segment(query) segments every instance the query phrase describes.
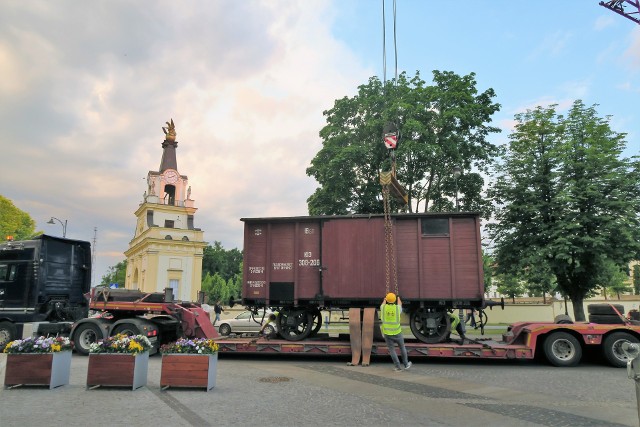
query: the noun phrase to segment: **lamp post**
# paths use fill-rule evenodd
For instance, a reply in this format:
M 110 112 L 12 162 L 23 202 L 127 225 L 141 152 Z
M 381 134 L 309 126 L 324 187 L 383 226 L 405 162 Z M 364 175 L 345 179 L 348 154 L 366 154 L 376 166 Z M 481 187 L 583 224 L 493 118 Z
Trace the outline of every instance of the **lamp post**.
M 456 211 L 459 212 L 458 190 L 458 179 L 461 174 L 461 170 L 460 166 L 457 165 L 453 167 L 452 172 L 455 179 L 455 197 Z
M 66 232 L 67 224 L 67 220 L 64 220 L 64 222 L 58 218 L 52 217 L 51 218 L 49 221 L 46 222 L 49 224 L 55 224 L 54 220 L 59 222 L 62 225 L 63 229 L 63 238 L 66 238 Z

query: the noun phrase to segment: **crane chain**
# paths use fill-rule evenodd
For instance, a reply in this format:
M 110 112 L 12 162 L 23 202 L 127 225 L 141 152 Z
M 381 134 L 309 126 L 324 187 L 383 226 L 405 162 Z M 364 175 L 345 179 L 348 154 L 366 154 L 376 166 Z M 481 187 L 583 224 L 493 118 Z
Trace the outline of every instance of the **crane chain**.
M 395 294 L 397 295 L 398 291 L 397 268 L 395 260 L 395 255 L 393 233 L 393 226 L 390 214 L 390 209 L 389 184 L 383 183 L 383 190 L 384 221 L 385 243 L 385 275 L 386 293 L 389 293 L 390 283 L 391 278 L 390 270 L 393 269 L 393 281 Z

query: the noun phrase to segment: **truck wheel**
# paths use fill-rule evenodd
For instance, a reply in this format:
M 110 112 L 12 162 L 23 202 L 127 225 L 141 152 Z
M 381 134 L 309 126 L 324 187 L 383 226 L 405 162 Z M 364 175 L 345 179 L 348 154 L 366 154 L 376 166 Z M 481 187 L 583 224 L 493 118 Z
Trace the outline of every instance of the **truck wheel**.
M 221 326 L 220 324 L 219 331 L 220 335 L 226 336 L 230 335 L 231 331 L 231 327 L 227 324 L 222 324 Z
M 622 368 L 627 366 L 628 357 L 627 357 L 622 349 L 622 344 L 626 342 L 633 343 L 639 343 L 638 338 L 630 334 L 623 332 L 615 332 L 606 337 L 603 343 L 603 352 L 606 359 L 612 366 Z
M 13 323 L 6 321 L 2 321 L 0 324 L 0 352 L 5 348 L 8 343 L 16 339 L 17 335 L 17 331 L 16 327 Z
M 121 334 L 129 336 L 135 335 L 139 335 L 140 333 L 139 329 L 134 325 L 129 323 L 119 325 L 113 329 L 112 334 L 114 336 L 118 334 Z
M 81 355 L 88 355 L 90 346 L 91 344 L 95 343 L 103 338 L 102 332 L 97 325 L 90 323 L 84 323 L 77 327 L 74 332 L 73 339 L 74 347 L 77 353 Z
M 582 356 L 582 348 L 578 340 L 571 334 L 564 332 L 556 332 L 551 334 L 545 339 L 543 348 L 547 360 L 553 365 L 561 367 L 568 367 L 575 366 L 579 363 Z

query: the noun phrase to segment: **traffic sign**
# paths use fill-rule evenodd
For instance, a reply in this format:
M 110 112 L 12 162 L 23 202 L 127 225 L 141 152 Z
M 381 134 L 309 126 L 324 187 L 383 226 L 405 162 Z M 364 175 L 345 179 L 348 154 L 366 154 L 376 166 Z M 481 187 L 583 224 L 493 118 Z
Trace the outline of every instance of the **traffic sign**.
M 386 133 L 384 136 L 384 140 L 385 146 L 389 149 L 395 149 L 397 145 L 398 137 L 397 138 L 397 133 Z

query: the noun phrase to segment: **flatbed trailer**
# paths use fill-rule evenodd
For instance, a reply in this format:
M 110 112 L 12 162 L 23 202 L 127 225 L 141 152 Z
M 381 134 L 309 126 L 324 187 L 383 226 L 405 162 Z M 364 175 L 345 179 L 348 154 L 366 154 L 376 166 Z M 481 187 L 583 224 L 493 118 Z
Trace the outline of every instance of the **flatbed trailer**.
M 519 322 L 508 327 L 500 340 L 487 338 L 469 339 L 462 344 L 452 342 L 448 343 L 427 344 L 410 337 L 404 339 L 409 358 L 422 358 L 493 359 L 533 359 L 538 354 L 545 357 L 552 365 L 568 367 L 578 365 L 585 350 L 592 349 L 601 351 L 608 363 L 616 367 L 625 367 L 628 359 L 622 349 L 623 342 L 640 343 L 640 326 L 633 324 L 607 324 L 583 323 L 561 324 L 549 322 Z M 332 337 L 327 334 L 319 334 L 314 338 L 296 342 L 280 339 L 268 339 L 261 337 L 216 338 L 221 354 L 270 354 L 348 356 L 353 355 L 349 334 L 342 334 L 337 337 Z M 371 356 L 389 356 L 388 350 L 384 341 L 373 341 L 371 348 Z

